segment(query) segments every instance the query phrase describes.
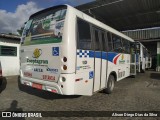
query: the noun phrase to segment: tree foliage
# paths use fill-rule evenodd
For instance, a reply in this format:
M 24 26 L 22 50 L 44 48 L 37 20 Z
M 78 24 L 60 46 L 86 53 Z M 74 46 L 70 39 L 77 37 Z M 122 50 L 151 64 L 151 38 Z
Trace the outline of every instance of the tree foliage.
M 21 28 L 17 30 L 18 33 L 21 37 L 22 35 L 22 34 L 24 27 L 21 27 Z

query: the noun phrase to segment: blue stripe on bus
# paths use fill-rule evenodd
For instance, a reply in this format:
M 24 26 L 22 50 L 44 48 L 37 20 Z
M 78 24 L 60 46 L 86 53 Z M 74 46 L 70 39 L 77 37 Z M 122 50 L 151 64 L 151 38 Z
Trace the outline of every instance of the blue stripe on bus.
M 102 58 L 101 56 L 101 52 L 97 51 L 99 52 L 89 51 L 89 56 L 90 58 L 94 58 L 95 55 L 95 58 L 101 58 L 107 60 L 107 52 L 102 52 Z
M 112 52 L 108 52 L 108 61 L 113 62 L 114 57 L 117 55 L 118 55 L 118 53 Z
M 102 52 L 102 59 L 107 60 L 107 52 Z
M 107 60 L 111 62 L 113 62 L 114 57 L 117 55 L 118 55 L 118 53 L 112 52 L 102 52 L 102 56 L 101 57 L 101 52 L 95 52 L 95 58 L 101 58 L 105 60 Z M 93 58 L 94 56 L 94 51 L 90 51 L 89 54 L 91 56 L 88 56 Z M 108 53 L 108 54 L 107 55 L 107 53 Z
M 102 56 L 100 51 L 94 51 L 96 52 L 92 51 L 88 51 L 87 53 L 87 50 L 78 50 L 77 55 L 79 55 L 79 57 L 87 57 L 88 56 L 90 58 L 95 58 L 93 57 L 97 58 L 101 58 L 105 60 L 107 60 L 111 62 L 113 62 L 113 60 L 115 57 L 116 55 L 117 57 L 118 53 L 112 52 L 102 52 Z
M 89 51 L 89 56 L 90 58 L 94 58 L 94 51 Z
M 95 51 L 95 58 L 103 58 L 101 56 L 101 52 L 99 51 Z

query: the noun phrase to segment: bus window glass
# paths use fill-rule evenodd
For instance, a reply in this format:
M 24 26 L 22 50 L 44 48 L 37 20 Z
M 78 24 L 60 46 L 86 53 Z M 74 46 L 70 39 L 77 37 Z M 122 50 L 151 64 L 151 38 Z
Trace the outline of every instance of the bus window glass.
M 107 50 L 106 47 L 107 44 L 105 38 L 105 33 L 102 32 L 101 36 L 102 34 L 102 43 L 103 49 L 101 50 L 106 51 Z
M 126 53 L 130 53 L 130 42 L 128 40 L 122 39 L 123 45 L 123 52 Z
M 145 59 L 146 56 L 146 50 L 143 46 L 143 52 L 144 54 L 143 55 Z
M 61 20 L 65 19 L 66 11 L 66 9 L 64 9 L 61 11 L 60 20 Z
M 136 44 L 136 51 L 139 55 L 140 53 L 140 44 Z
M 58 8 L 51 10 L 49 10 L 40 14 L 38 14 L 30 18 L 30 19 L 25 26 L 22 39 L 23 37 L 22 44 L 24 40 L 24 45 L 42 44 L 53 43 L 57 43 L 62 41 L 63 27 L 65 17 L 66 13 L 66 6 L 64 7 Z
M 135 43 L 130 42 L 130 54 L 135 54 Z
M 98 32 L 99 31 L 95 30 L 95 49 L 96 51 L 100 51 L 100 47 L 99 38 Z
M 148 51 L 146 48 L 146 57 L 148 57 L 149 56 Z
M 108 51 L 112 51 L 113 50 L 112 47 L 113 46 L 112 43 L 111 35 L 108 31 L 107 33 L 108 45 Z
M 113 34 L 112 34 L 113 48 L 114 51 L 117 52 L 121 52 L 122 51 L 122 47 L 121 38 Z
M 91 40 L 90 27 L 89 23 L 86 22 L 80 19 L 78 19 L 77 23 L 78 31 L 77 29 L 78 34 L 77 32 L 78 38 L 77 45 L 78 49 L 90 50 L 91 48 Z

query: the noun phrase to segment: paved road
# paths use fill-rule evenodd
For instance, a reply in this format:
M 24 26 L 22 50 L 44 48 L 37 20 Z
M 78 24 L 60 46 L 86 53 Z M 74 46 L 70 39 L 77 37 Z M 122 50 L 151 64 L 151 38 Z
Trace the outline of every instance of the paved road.
M 117 82 L 113 93 L 109 95 L 105 94 L 102 92 L 97 93 L 92 96 L 88 97 L 89 96 L 65 96 L 59 95 L 44 91 L 42 91 L 25 86 L 20 86 L 18 82 L 18 77 L 16 76 L 8 77 L 3 81 L 3 85 L 0 90 L 0 111 L 5 111 L 9 110 L 10 111 L 14 110 L 21 111 L 160 111 L 160 73 L 155 72 L 151 71 L 147 71 L 145 74 L 141 73 L 135 78 L 127 78 L 121 81 Z M 125 120 L 129 120 L 132 118 L 124 118 L 119 117 L 118 120 L 122 120 L 127 119 Z M 86 119 L 105 119 L 107 118 L 83 118 Z M 111 120 L 118 119 L 114 117 L 110 118 L 112 117 L 108 118 L 107 119 Z M 151 118 L 151 117 L 147 119 L 151 119 L 156 120 L 160 119 L 160 118 Z M 133 118 L 139 120 L 143 119 L 145 120 L 147 118 Z M 68 118 L 60 118 L 62 119 L 66 119 Z M 79 119 L 77 118 L 71 118 L 74 119 Z

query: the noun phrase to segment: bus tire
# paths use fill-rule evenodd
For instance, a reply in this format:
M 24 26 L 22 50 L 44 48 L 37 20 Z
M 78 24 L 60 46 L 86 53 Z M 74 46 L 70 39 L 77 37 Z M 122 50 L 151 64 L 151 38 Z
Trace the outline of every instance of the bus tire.
M 111 94 L 114 88 L 115 81 L 115 77 L 112 75 L 110 75 L 107 83 L 107 88 L 105 89 L 104 90 L 105 93 L 110 94 Z
M 3 79 L 0 78 L 0 87 L 2 85 Z

